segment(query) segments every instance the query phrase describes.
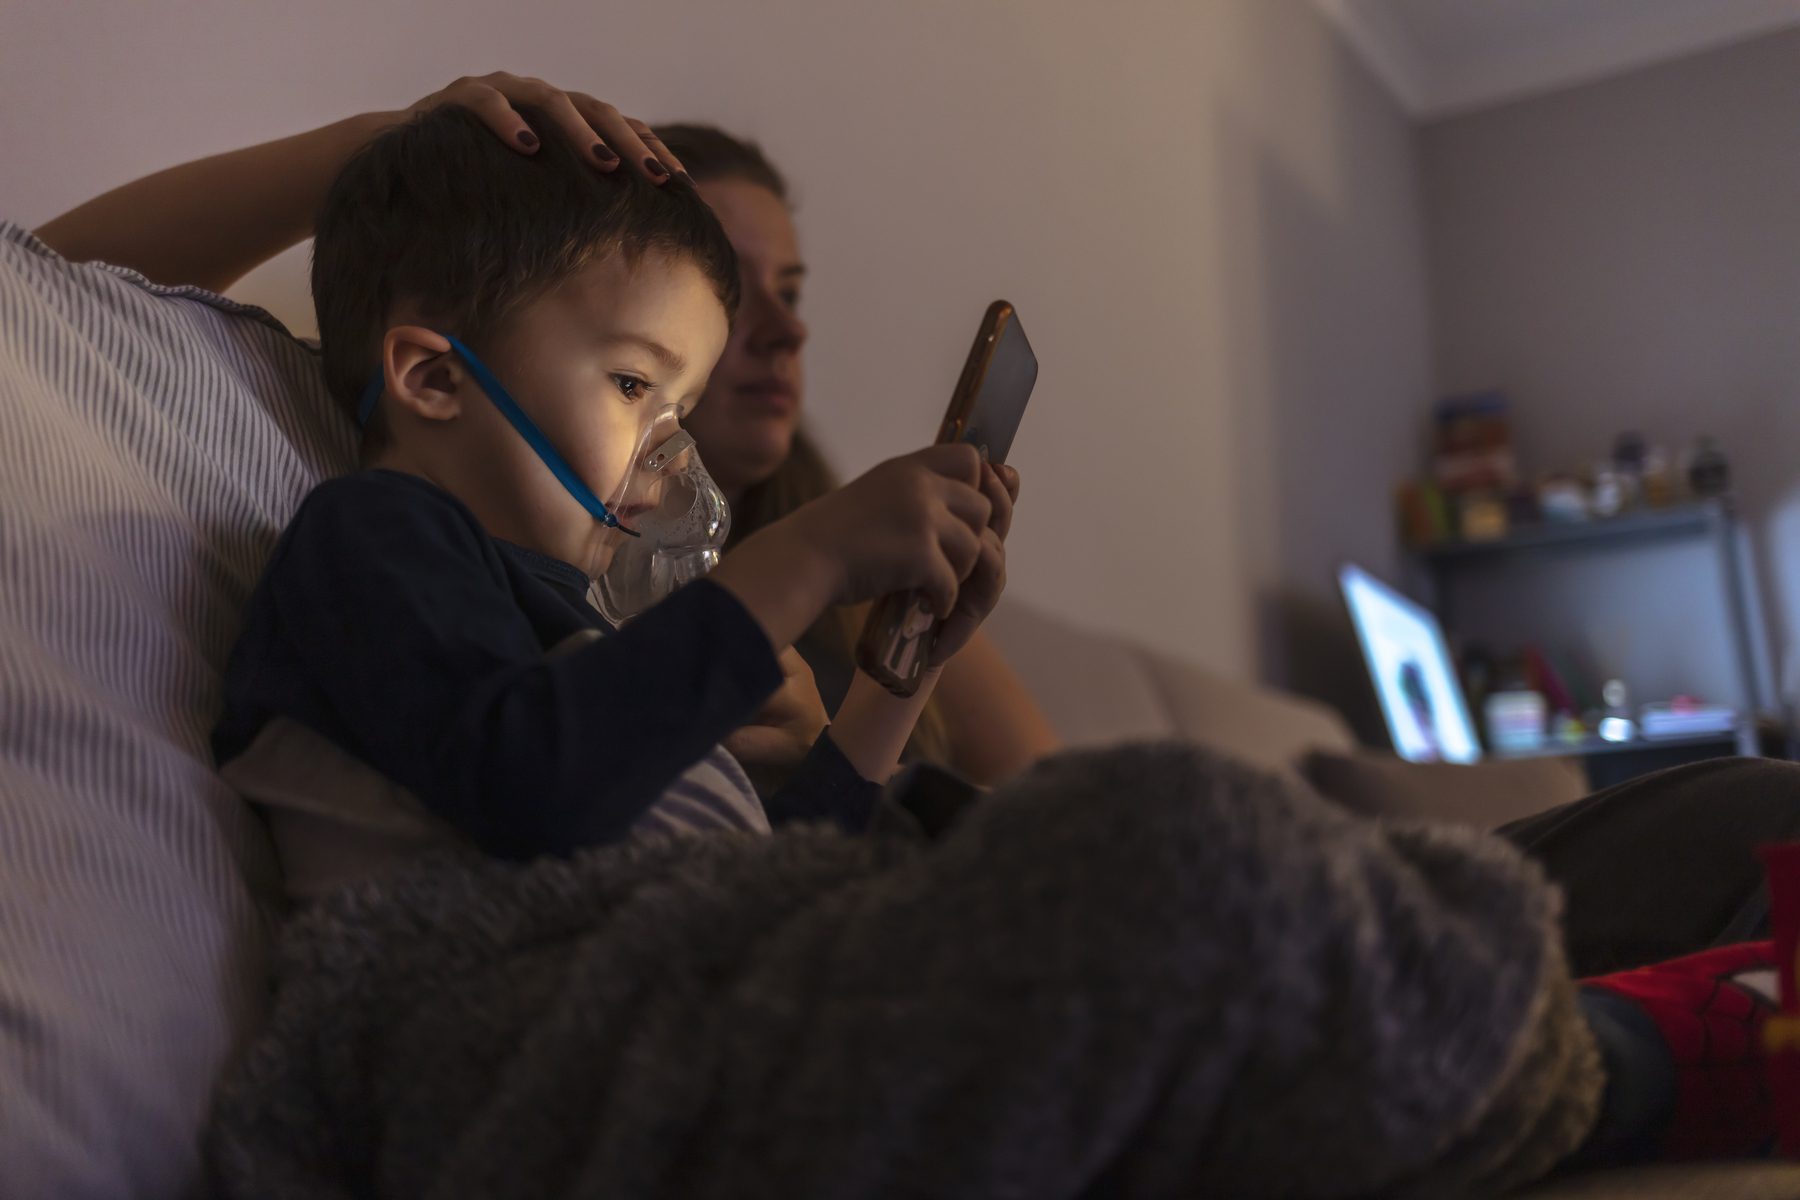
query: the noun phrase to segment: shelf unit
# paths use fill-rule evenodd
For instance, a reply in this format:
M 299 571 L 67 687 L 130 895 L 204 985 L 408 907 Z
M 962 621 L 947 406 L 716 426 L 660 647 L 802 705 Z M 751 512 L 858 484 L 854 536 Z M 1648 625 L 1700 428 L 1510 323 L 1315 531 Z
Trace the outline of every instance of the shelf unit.
M 1638 737 L 1625 741 L 1609 741 L 1591 735 L 1574 742 L 1550 737 L 1540 746 L 1529 749 L 1491 751 L 1490 757 L 1499 760 L 1509 760 L 1564 757 L 1587 757 L 1665 750 L 1677 750 L 1729 744 L 1736 746 L 1743 753 L 1743 739 L 1746 725 L 1754 736 L 1756 723 L 1752 721 L 1742 721 L 1731 731 L 1651 737 Z
M 1547 742 L 1541 749 L 1495 757 L 1586 756 L 1733 742 L 1740 754 L 1753 755 L 1759 752 L 1758 710 L 1760 705 L 1759 637 L 1754 627 L 1745 567 L 1740 555 L 1740 523 L 1735 506 L 1728 496 L 1664 508 L 1634 510 L 1615 517 L 1563 523 L 1542 523 L 1518 528 L 1496 539 L 1440 541 L 1414 550 L 1414 561 L 1423 567 L 1432 605 L 1448 630 L 1452 624 L 1446 579 L 1464 565 L 1549 553 L 1579 553 L 1585 550 L 1701 538 L 1711 542 L 1719 572 L 1742 701 L 1737 729 L 1732 733 L 1637 739 L 1617 744 L 1589 738 L 1580 743 Z
M 1518 528 L 1499 538 L 1484 540 L 1446 540 L 1427 545 L 1416 552 L 1436 565 L 1477 558 L 1489 558 L 1550 548 L 1575 547 L 1598 543 L 1616 545 L 1624 542 L 1664 540 L 1730 532 L 1736 524 L 1735 510 L 1729 501 L 1721 499 L 1666 508 L 1635 510 L 1615 517 L 1565 522 L 1546 522 Z

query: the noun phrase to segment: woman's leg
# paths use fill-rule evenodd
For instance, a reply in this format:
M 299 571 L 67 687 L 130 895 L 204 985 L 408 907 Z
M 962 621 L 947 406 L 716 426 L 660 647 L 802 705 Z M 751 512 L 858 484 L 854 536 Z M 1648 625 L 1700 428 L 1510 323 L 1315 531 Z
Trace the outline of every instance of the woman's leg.
M 1728 758 L 1687 765 L 1629 781 L 1575 802 L 1502 827 L 1496 831 L 1535 858 L 1565 891 L 1565 936 L 1571 968 L 1577 976 L 1597 975 L 1681 956 L 1709 947 L 1767 937 L 1767 895 L 1756 847 L 1771 842 L 1800 840 L 1800 764 L 1754 758 Z

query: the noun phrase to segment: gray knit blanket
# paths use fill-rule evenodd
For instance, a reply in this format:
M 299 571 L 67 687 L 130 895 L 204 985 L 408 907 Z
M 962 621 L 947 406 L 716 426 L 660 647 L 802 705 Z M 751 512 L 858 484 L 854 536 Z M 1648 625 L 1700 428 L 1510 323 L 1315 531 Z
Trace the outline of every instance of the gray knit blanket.
M 1501 841 L 1459 830 L 1389 827 L 1342 812 L 1302 788 L 1179 744 L 1057 756 L 986 799 L 935 842 L 899 836 L 851 838 L 821 828 L 643 841 L 531 866 L 441 860 L 322 901 L 286 930 L 269 1024 L 220 1091 L 209 1148 L 221 1193 L 242 1198 L 632 1197 L 1451 1197 L 1495 1194 L 1542 1174 L 1579 1143 L 1592 1122 L 1602 1081 L 1596 1051 L 1575 1009 L 1556 930 L 1557 898 L 1535 869 Z

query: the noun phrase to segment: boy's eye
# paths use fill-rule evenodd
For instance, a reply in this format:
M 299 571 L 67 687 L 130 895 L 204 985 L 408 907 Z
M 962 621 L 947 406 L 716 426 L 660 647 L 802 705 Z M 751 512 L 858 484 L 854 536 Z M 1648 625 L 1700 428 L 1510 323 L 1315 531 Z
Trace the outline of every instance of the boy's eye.
M 622 395 L 629 401 L 636 401 L 648 393 L 652 385 L 646 381 L 629 375 L 613 374 L 611 377 Z

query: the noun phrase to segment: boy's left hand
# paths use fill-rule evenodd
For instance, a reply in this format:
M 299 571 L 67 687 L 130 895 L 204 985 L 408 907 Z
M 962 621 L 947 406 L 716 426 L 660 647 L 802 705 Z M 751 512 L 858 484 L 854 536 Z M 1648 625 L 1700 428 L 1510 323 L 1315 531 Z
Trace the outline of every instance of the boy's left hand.
M 789 646 L 778 656 L 784 677 L 782 685 L 752 720 L 726 737 L 723 745 L 753 776 L 762 770 L 780 771 L 800 764 L 829 722 L 810 667 L 796 650 Z
M 1009 530 L 1020 487 L 1020 474 L 1011 466 L 982 463 L 982 490 L 993 506 L 987 529 L 982 534 L 980 556 L 972 572 L 961 584 L 955 606 L 940 628 L 930 661 L 929 667 L 940 667 L 961 649 L 996 606 L 1004 590 L 1006 575 L 1005 539 Z

